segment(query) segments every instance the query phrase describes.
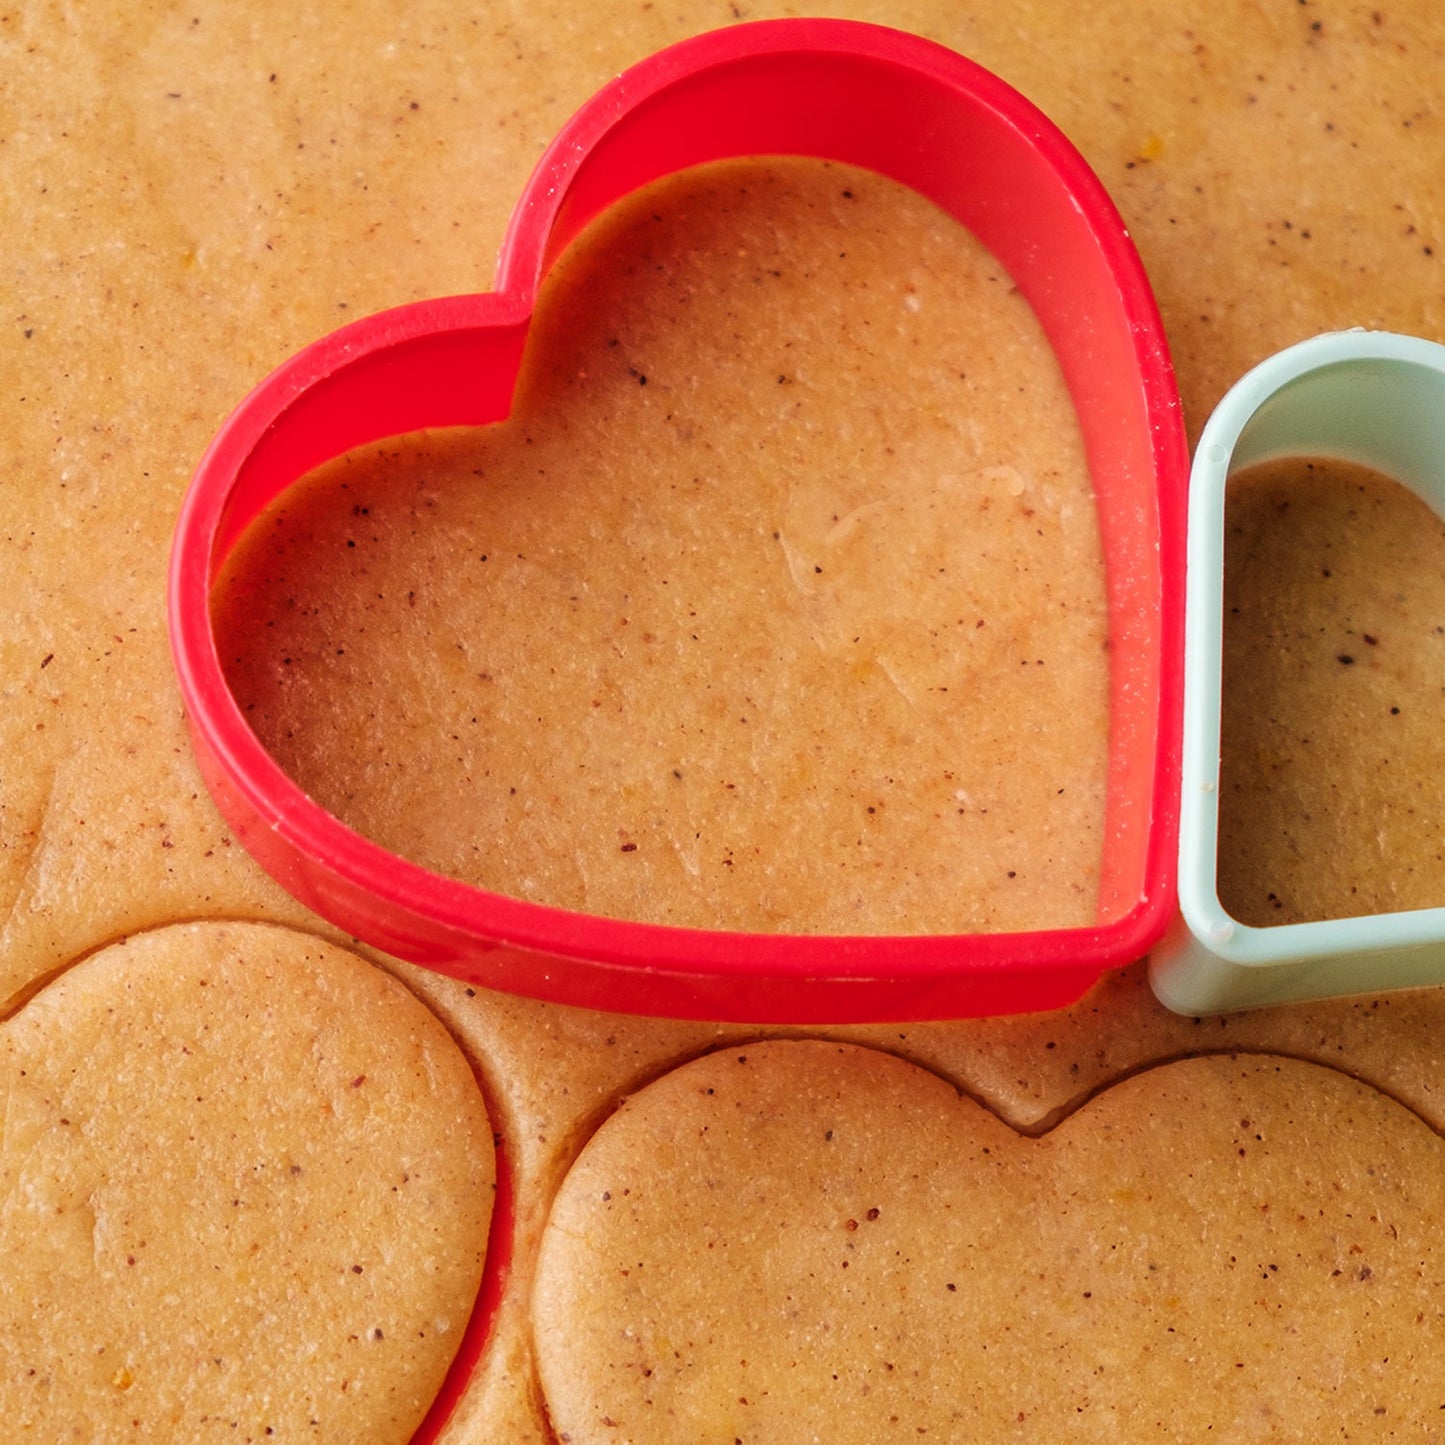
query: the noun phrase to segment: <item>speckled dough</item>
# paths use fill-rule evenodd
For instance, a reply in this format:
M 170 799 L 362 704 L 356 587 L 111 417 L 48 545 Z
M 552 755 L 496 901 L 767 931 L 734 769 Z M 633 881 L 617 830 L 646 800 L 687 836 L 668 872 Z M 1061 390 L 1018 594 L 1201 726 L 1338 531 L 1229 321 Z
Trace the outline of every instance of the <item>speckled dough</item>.
M 486 1251 L 494 1171 L 490 1125 L 470 1067 L 440 1023 L 395 980 L 338 948 L 271 927 L 191 925 L 136 938 L 78 964 L 0 1028 L 0 1418 L 6 1439 L 101 1442 L 113 1440 L 407 1442 L 427 1412 L 468 1327 Z
M 1278 1058 L 1207 1057 L 1163 1066 L 1108 1089 L 1041 1139 L 1022 1138 L 939 1078 L 885 1054 L 836 1043 L 774 1042 L 713 1053 L 636 1094 L 595 1134 L 560 1189 L 543 1244 L 534 1306 L 540 1369 L 557 1438 L 573 1443 L 818 1440 L 868 1445 L 883 1438 L 1140 1440 L 1381 1438 L 1433 1429 L 1445 1386 L 1445 1144 L 1411 1113 L 1337 1072 Z
M 1342 463 L 1292 460 L 1251 470 L 1231 480 L 1227 493 L 1219 871 L 1220 900 L 1241 922 L 1261 926 L 1445 905 L 1445 524 L 1416 493 L 1379 474 Z
M 1074 409 L 1038 322 L 997 262 L 953 219 L 905 188 L 851 168 L 798 160 L 717 165 L 650 187 L 584 236 L 544 289 L 513 418 L 481 434 L 377 449 L 327 469 L 261 519 L 218 592 L 218 646 L 257 734 L 306 791 L 353 827 L 413 860 L 505 893 L 585 911 L 700 927 L 812 933 L 917 933 L 1088 926 L 1097 914 L 1108 717 L 1107 617 L 1097 520 Z
M 861 1420 L 880 1438 L 950 1439 L 953 1421 L 916 1435 L 944 1406 L 992 1411 L 991 1439 L 1072 1439 L 1080 1406 L 1112 1445 L 1173 1421 L 1192 1442 L 1215 1409 L 1215 1438 L 1422 1438 L 1439 1429 L 1438 1358 L 1438 1131 L 1445 1129 L 1445 992 L 1326 1002 L 1194 1022 L 1161 1010 L 1136 966 L 1057 1015 L 843 1029 L 754 1075 L 730 1062 L 765 1040 L 735 1024 L 619 1018 L 497 996 L 379 958 L 426 1006 L 424 1018 L 259 870 L 214 810 L 194 765 L 166 650 L 163 570 L 185 480 L 228 411 L 269 369 L 341 322 L 406 301 L 486 288 L 508 215 L 542 149 L 572 112 L 621 69 L 668 42 L 740 19 L 826 11 L 915 29 L 989 66 L 1039 104 L 1079 147 L 1115 198 L 1159 296 L 1192 437 L 1227 387 L 1268 353 L 1325 329 L 1368 325 L 1445 341 L 1445 12 L 1437 0 L 1097 0 L 819 0 L 528 0 L 291 7 L 232 0 L 39 0 L 0 11 L 0 580 L 0 1054 L 31 1073 L 7 1091 L 0 1280 L 32 1361 L 49 1331 L 49 1374 L 1 1370 L 0 1434 L 44 1404 L 39 1439 L 134 1437 L 142 1405 L 158 1439 L 189 1390 L 235 1387 L 223 1437 L 312 1438 L 308 1416 L 261 1416 L 267 1389 L 279 1411 L 409 1343 L 375 1315 L 383 1297 L 419 1309 L 435 1286 L 465 1297 L 475 1281 L 491 1139 L 455 1053 L 398 1118 L 364 1115 L 350 1081 L 445 1028 L 484 1080 L 502 1162 L 493 1330 L 450 1421 L 424 1445 L 558 1445 L 560 1424 L 585 1439 L 605 1409 L 643 1409 L 637 1350 L 587 1300 L 665 1319 L 706 1282 L 709 1238 L 746 1257 L 745 1205 L 772 1202 L 810 1232 L 773 1233 L 795 1267 L 797 1320 L 831 1325 L 849 1347 L 839 1381 L 809 1353 L 812 1393 L 773 1438 L 840 1440 Z M 389 1201 L 324 1147 L 339 1136 L 400 1154 L 436 1147 L 454 1207 L 395 1217 L 393 1270 L 286 1226 Z M 711 1332 L 731 1346 L 749 1322 L 698 1295 L 672 1346 L 696 1364 L 668 1382 L 676 1409 L 714 1400 L 724 1429 L 779 1405 L 784 1359 L 687 1349 Z M 201 1357 L 157 1340 L 190 1312 L 256 1320 L 259 1177 L 267 1186 L 285 1351 L 247 1347 Z M 390 1402 L 370 1389 L 336 1435 L 352 1445 L 404 1439 L 441 1367 L 439 1351 Z M 684 371 L 650 346 L 618 366 L 615 399 L 655 441 Z M 599 1192 L 618 1183 L 678 1202 L 630 1263 L 632 1204 L 604 1215 Z M 703 1194 L 701 1163 L 729 1154 L 684 1131 L 746 1120 L 758 1144 Z M 325 1023 L 372 1060 L 328 1082 L 297 1031 Z M 253 1165 L 315 1146 L 307 1201 Z M 673 1104 L 671 1153 L 654 1164 L 630 1151 L 663 1099 Z M 203 1078 L 196 1034 L 206 1020 L 225 1032 L 227 1096 Z M 134 1326 L 156 1300 L 127 1283 L 144 1268 L 179 1281 L 144 1341 Z M 570 1216 L 641 1275 L 610 1276 L 559 1225 Z M 597 854 L 617 870 L 652 857 L 619 821 Z M 239 965 L 193 989 L 200 963 L 241 956 L 276 967 L 274 986 Z M 335 1308 L 376 1288 L 345 1334 L 381 1325 L 383 1341 L 341 1338 Z M 1303 1061 L 1159 1062 L 1227 1048 Z M 337 966 L 375 1006 L 315 993 Z M 749 1087 L 710 1100 L 689 1090 L 735 1069 Z M 595 1287 L 568 1295 L 556 1269 L 567 1252 Z M 781 406 L 805 391 L 783 364 L 769 383 Z M 438 1101 L 455 1085 L 469 1101 L 455 1127 Z M 907 316 L 897 272 L 878 315 Z M 916 1344 L 925 1309 L 952 1327 Z M 268 1038 L 295 1066 L 261 1069 Z M 217 1257 L 227 1260 L 227 1287 L 204 1287 Z M 637 1292 L 668 1258 L 677 1278 Z M 432 440 L 466 477 L 466 450 Z M 905 1355 L 870 1320 L 916 1340 Z M 196 1006 L 225 980 L 226 1009 Z M 983 1368 L 1007 1345 L 1015 1373 Z M 71 1066 L 95 1087 L 61 1092 Z

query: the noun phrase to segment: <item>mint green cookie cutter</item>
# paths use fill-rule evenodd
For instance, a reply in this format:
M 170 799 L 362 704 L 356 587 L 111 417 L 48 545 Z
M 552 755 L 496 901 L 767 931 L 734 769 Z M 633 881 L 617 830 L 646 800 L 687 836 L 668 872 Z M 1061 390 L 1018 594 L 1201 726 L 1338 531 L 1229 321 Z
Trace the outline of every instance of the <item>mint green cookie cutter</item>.
M 1317 336 L 1274 355 L 1244 376 L 1223 398 L 1200 436 L 1192 467 L 1188 518 L 1183 756 L 1178 916 L 1150 958 L 1150 984 L 1169 1009 L 1185 1015 L 1214 1014 L 1283 1002 L 1360 994 L 1445 983 L 1445 907 L 1260 927 L 1243 924 L 1221 906 L 1217 886 L 1222 664 L 1225 487 L 1232 472 L 1283 456 L 1332 457 L 1369 466 L 1408 486 L 1445 517 L 1445 345 L 1387 332 L 1355 330 Z

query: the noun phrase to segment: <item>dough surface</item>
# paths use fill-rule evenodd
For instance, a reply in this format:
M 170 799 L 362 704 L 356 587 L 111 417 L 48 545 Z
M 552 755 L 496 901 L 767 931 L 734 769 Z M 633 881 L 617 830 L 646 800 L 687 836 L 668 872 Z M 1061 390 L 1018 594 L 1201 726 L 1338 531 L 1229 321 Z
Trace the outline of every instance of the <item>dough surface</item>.
M 1270 352 L 1323 330 L 1368 325 L 1445 341 L 1445 19 L 1437 0 L 1308 4 L 907 0 L 688 0 L 389 5 L 360 0 L 327 11 L 198 0 L 15 4 L 0 15 L 0 415 L 0 989 L 6 1069 L 51 1060 L 47 1085 L 10 1082 L 0 1159 L 35 1192 L 6 1193 L 4 1279 L 29 1282 L 13 1321 L 35 1351 L 50 1331 L 53 1407 L 88 1441 L 213 1380 L 160 1324 L 133 1360 L 109 1267 L 126 1280 L 168 1248 L 184 1309 L 247 1318 L 246 1263 L 218 1246 L 250 1247 L 258 1144 L 300 1149 L 318 1136 L 277 1103 L 328 1097 L 294 1034 L 292 1073 L 256 1066 L 258 1040 L 327 1020 L 364 1051 L 397 1060 L 441 1027 L 486 1086 L 487 1120 L 450 1062 L 470 1122 L 444 1133 L 449 1177 L 471 1223 L 443 1248 L 444 1211 L 416 1216 L 397 1263 L 429 1245 L 456 1298 L 472 1291 L 494 1129 L 503 1205 L 483 1284 L 493 1324 L 448 1422 L 417 1435 L 426 1445 L 558 1445 L 542 1401 L 538 1349 L 555 1415 L 593 1430 L 597 1359 L 625 1360 L 614 1337 L 572 1381 L 557 1344 L 563 1306 L 554 1269 L 534 1310 L 535 1272 L 559 1195 L 575 1210 L 593 1151 L 627 1139 L 656 1080 L 696 1119 L 689 1061 L 799 1032 L 586 1013 L 489 993 L 356 951 L 264 875 L 217 816 L 193 763 L 166 645 L 164 604 L 167 546 L 188 475 L 230 409 L 271 368 L 341 322 L 409 300 L 487 288 L 510 210 L 544 146 L 585 98 L 642 55 L 718 24 L 824 10 L 916 30 L 964 53 L 1019 87 L 1061 126 L 1113 194 L 1157 291 L 1192 439 L 1227 386 Z M 1109 1369 L 1065 1398 L 1190 1414 L 1211 1403 L 1297 1401 L 1319 1369 L 1292 1352 L 1358 1328 L 1346 1409 L 1361 1440 L 1410 1433 L 1396 1411 L 1429 1374 L 1408 1364 L 1428 1326 L 1435 1360 L 1445 1356 L 1429 1301 L 1409 1315 L 1411 1230 L 1433 1177 L 1378 1170 L 1431 1156 L 1445 1123 L 1442 991 L 1311 1004 L 1201 1022 L 1167 1015 L 1133 966 L 1054 1015 L 807 1031 L 815 1039 L 767 1137 L 801 1144 L 776 1170 L 779 1194 L 803 1203 L 800 1180 L 831 1181 L 828 1272 L 798 1307 L 825 1319 L 867 1255 L 881 1316 L 901 1324 L 934 1298 L 968 1339 L 960 1295 L 991 1320 L 1036 1305 L 1028 1348 L 1069 1341 L 1051 1368 L 1090 1371 L 1109 1347 L 1147 1373 L 1181 1344 L 1180 1320 L 1232 1301 L 1219 1334 L 1195 1332 L 1197 1360 L 1228 1377 L 1211 1401 L 1185 1366 L 1136 1401 Z M 816 1149 L 817 1097 L 846 1096 L 862 1116 L 916 1118 L 937 1170 L 994 1138 L 1014 1185 L 1036 1205 L 1045 1185 L 1074 1201 L 1049 1232 L 1000 1239 L 1009 1278 L 940 1273 L 963 1237 L 956 1217 L 929 1217 L 900 1175 L 885 1198 L 827 1175 Z M 398 1301 L 442 1278 L 330 1255 L 288 1234 L 269 1255 L 306 1271 L 296 1291 L 327 1303 L 289 1354 L 237 1352 L 229 1380 L 257 1383 L 225 1421 L 262 1433 L 261 1392 L 313 1347 L 322 1388 L 345 1362 L 423 1347 L 364 1309 L 345 1333 L 380 1322 L 382 1342 L 340 1339 L 331 1308 L 384 1283 Z M 371 1394 L 339 1437 L 357 1445 L 405 1440 L 442 1365 L 417 1362 L 394 1398 Z M 1299 1214 L 1335 1208 L 1334 1180 L 1355 1191 L 1333 1284 L 1285 1252 Z M 157 1223 L 133 1267 L 84 1212 L 123 1187 Z M 278 996 L 241 968 L 187 989 L 250 928 L 290 982 Z M 203 1086 L 193 1032 L 204 1017 L 222 1020 L 235 1081 L 228 1100 Z M 316 1154 L 309 1208 L 359 1215 L 364 1180 Z M 1107 1273 L 1089 1241 L 1164 1240 L 1155 1271 Z M 901 1424 L 917 1396 L 862 1352 L 847 1379 L 898 1398 Z M 371 1008 L 354 1018 L 313 991 L 338 966 Z M 205 1222 L 190 1238 L 174 1227 L 186 1159 Z M 76 1122 L 104 1114 L 114 1153 L 102 1173 Z M 915 1245 L 909 1264 L 882 1279 L 879 1227 Z M 817 1432 L 844 1439 L 857 1398 L 835 1413 L 824 1376 Z M 623 371 L 620 395 L 640 408 L 664 395 L 649 353 L 647 388 Z M 659 1235 L 695 1279 L 700 1204 L 692 1231 Z M 56 1324 L 106 1307 L 117 1329 L 62 1335 Z M 1288 1418 L 1246 1419 L 1235 1438 L 1290 1438 Z M 447 1119 L 417 1098 L 401 1148 Z M 944 1338 L 936 1369 L 986 1388 L 975 1360 L 955 1370 Z M 63 1088 L 69 1068 L 91 1069 L 83 1114 Z M 837 1079 L 837 1044 L 863 1045 L 865 1067 Z M 1272 1207 L 1224 1183 L 1269 1175 Z M 680 1152 L 657 1177 L 688 1183 L 697 1157 Z M 109 1014 L 152 1003 L 115 1045 Z M 1258 1062 L 1158 1064 L 1233 1049 Z M 1119 1306 L 1113 1335 L 1086 1311 L 1106 1297 Z M 7 1371 L 4 1383 L 38 1409 L 34 1379 Z M 1230 1117 L 1293 1122 L 1235 1137 Z M 1270 1339 L 1236 1371 L 1226 1345 Z M 1235 1271 L 1198 1272 L 1234 1239 Z M 195 1010 L 224 976 L 231 1008 Z M 874 1128 L 882 1156 L 901 1158 L 907 1142 Z M 388 972 L 425 1007 L 394 1007 Z M 199 1288 L 220 1257 L 234 1287 Z M 277 1193 L 270 1228 L 302 1200 Z M 1440 1396 L 1410 1424 L 1434 1431 Z M 132 1116 L 119 1082 L 153 1107 Z M 1299 1318 L 1297 1300 L 1343 1304 Z M 735 1221 L 720 1188 L 715 1226 Z M 42 1284 L 54 1315 L 33 1315 Z
M 353 827 L 413 861 L 504 893 L 587 912 L 699 927 L 794 933 L 946 933 L 1089 926 L 1097 914 L 1108 721 L 1108 623 L 1097 521 L 1074 408 L 1036 317 L 998 264 L 958 223 L 908 189 L 856 169 L 799 159 L 714 165 L 647 188 L 578 241 L 545 286 L 512 418 L 482 432 L 389 444 L 324 469 L 259 520 L 219 588 L 217 644 L 256 733 L 308 793 Z
M 79 963 L 0 1027 L 0 1413 L 6 1437 L 52 1441 L 289 1439 L 406 1442 L 426 1415 L 468 1327 L 486 1254 L 494 1175 L 490 1126 L 471 1068 L 439 1021 L 396 981 L 339 948 L 264 926 L 188 926 L 136 937 Z
M 1445 1146 L 1431 1129 L 1374 1090 L 1329 1070 L 1276 1057 L 1212 1057 L 1167 1064 L 1110 1087 L 1041 1139 L 1022 1138 L 940 1079 L 887 1055 L 840 1044 L 775 1042 L 717 1052 L 679 1069 L 628 1100 L 588 1143 L 558 1194 L 541 1250 L 535 1307 L 539 1365 L 554 1428 L 566 1442 L 820 1439 L 869 1443 L 895 1434 L 960 1439 L 1318 1439 L 1342 1432 L 1372 1438 L 1433 1424 L 1445 1382 L 1439 1285 L 1445 1265 Z
M 1232 477 L 1227 493 L 1219 873 L 1220 900 L 1241 922 L 1261 926 L 1445 906 L 1445 777 L 1440 767 L 1445 726 L 1445 523 L 1415 492 L 1380 474 L 1344 463 L 1290 459 Z

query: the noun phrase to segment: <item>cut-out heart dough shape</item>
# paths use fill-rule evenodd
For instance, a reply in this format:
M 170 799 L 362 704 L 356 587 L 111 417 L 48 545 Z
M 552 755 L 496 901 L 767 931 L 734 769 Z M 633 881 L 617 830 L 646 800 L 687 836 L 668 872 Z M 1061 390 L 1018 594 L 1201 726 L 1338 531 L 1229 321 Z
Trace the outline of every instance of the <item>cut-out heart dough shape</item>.
M 4 1107 L 0 1159 L 0 1435 L 46 1441 L 299 1439 L 406 1444 L 432 1411 L 468 1330 L 486 1254 L 495 1173 L 491 1128 L 471 1067 L 438 1019 L 395 980 L 345 951 L 274 927 L 200 925 L 171 927 L 112 946 L 75 966 L 0 1027 Z
M 658 53 L 601 91 L 561 132 L 523 193 L 504 247 L 495 292 L 419 303 L 362 321 L 316 343 L 272 375 L 237 409 L 202 460 L 179 520 L 170 578 L 170 625 L 179 678 L 206 782 L 243 843 L 301 901 L 373 945 L 472 982 L 589 1006 L 691 1017 L 834 1020 L 978 1014 L 1057 1006 L 1080 996 L 1102 971 L 1142 956 L 1173 913 L 1182 653 L 1183 486 L 1187 463 L 1178 397 L 1155 302 L 1121 219 L 1087 164 L 1043 116 L 1006 84 L 954 53 L 905 33 L 840 20 L 793 20 L 729 27 Z M 304 793 L 261 746 L 224 680 L 208 606 L 216 573 L 246 528 L 276 496 L 318 465 L 374 440 L 433 427 L 486 424 L 507 415 L 542 276 L 591 219 L 640 186 L 690 166 L 734 156 L 814 155 L 879 171 L 940 204 L 995 254 L 1032 305 L 1057 356 L 1078 414 L 1097 502 L 1109 608 L 1110 736 L 1098 920 L 1082 927 L 958 935 L 847 938 L 717 932 L 594 917 L 491 893 L 411 864 L 347 828 Z
M 576 1445 L 594 1441 L 977 1439 L 1326 1439 L 1349 1427 L 1370 1438 L 1435 1429 L 1445 1391 L 1445 1143 L 1414 1115 L 1370 1087 L 1319 1066 L 1270 1056 L 1207 1056 L 1161 1066 L 1112 1086 L 1042 1138 L 1023 1138 L 937 1077 L 892 1056 L 851 1045 L 802 1040 L 725 1050 L 679 1068 L 629 1099 L 585 1147 L 559 1191 L 541 1249 L 533 1315 L 542 1385 L 557 1437 Z

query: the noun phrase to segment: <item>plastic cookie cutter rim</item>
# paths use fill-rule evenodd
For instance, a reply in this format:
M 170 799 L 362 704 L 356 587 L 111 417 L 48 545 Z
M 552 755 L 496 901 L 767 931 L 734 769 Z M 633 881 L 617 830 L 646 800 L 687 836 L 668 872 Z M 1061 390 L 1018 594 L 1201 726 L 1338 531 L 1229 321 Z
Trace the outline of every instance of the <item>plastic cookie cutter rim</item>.
M 1289 347 L 1249 371 L 1223 398 L 1200 434 L 1191 474 L 1187 552 L 1186 661 L 1178 917 L 1150 962 L 1151 983 L 1160 1000 L 1179 1014 L 1216 1013 L 1280 1002 L 1364 993 L 1445 982 L 1445 907 L 1267 926 L 1242 924 L 1225 909 L 1217 894 L 1226 490 L 1230 475 L 1248 466 L 1283 457 L 1330 457 L 1366 465 L 1403 483 L 1445 517 L 1445 345 L 1396 333 L 1355 330 L 1324 334 Z
M 990 72 L 944 47 L 900 31 L 847 20 L 764 21 L 707 33 L 654 54 L 603 88 L 563 128 L 525 186 L 501 251 L 495 291 L 415 303 L 366 318 L 316 341 L 264 379 L 227 420 L 200 462 L 181 509 L 169 568 L 169 623 L 178 677 L 202 776 L 239 840 L 291 894 L 338 926 L 389 953 L 486 987 L 617 1011 L 753 1021 L 849 1021 L 975 1015 L 1060 1006 L 1080 996 L 1102 971 L 1142 957 L 1174 915 L 1183 617 L 1183 516 L 1187 453 L 1175 380 L 1152 290 L 1116 208 L 1078 151 L 1030 102 Z M 229 689 L 212 632 L 209 591 L 228 552 L 265 506 L 314 467 L 368 442 L 436 427 L 486 424 L 506 416 L 539 286 L 551 263 L 594 217 L 641 185 L 713 159 L 801 154 L 864 166 L 907 184 L 956 217 L 992 250 L 1033 305 L 1064 371 L 1080 420 L 1098 501 L 1110 615 L 1111 738 L 1099 918 L 1093 926 L 1012 933 L 829 937 L 684 929 L 585 915 L 517 900 L 429 872 L 353 832 L 304 793 L 261 746 Z

